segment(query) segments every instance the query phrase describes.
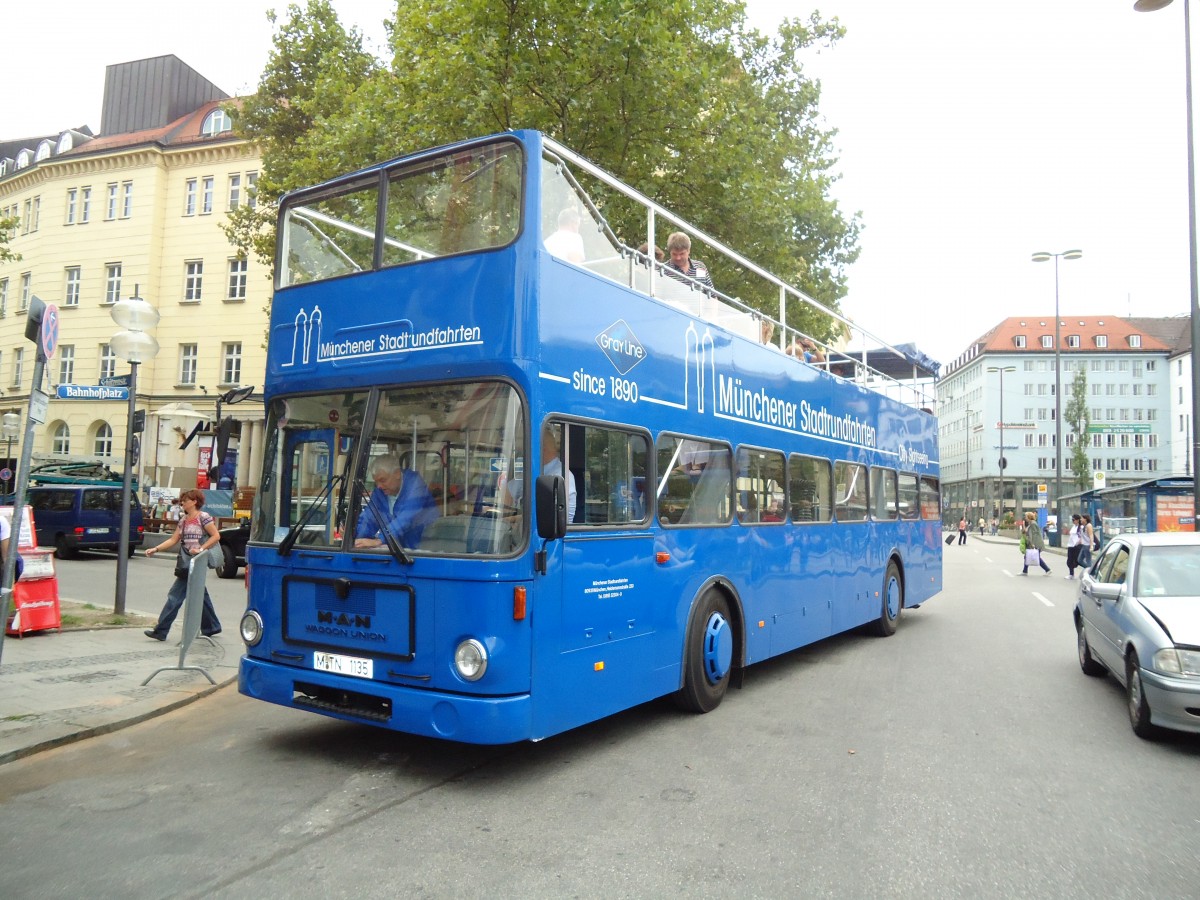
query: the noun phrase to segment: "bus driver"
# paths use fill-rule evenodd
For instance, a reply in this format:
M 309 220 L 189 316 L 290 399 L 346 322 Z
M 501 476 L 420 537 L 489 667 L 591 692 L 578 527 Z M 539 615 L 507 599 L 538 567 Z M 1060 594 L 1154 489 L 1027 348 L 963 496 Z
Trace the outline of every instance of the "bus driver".
M 372 476 L 376 486 L 358 520 L 354 548 L 376 548 L 387 544 L 380 526 L 381 518 L 386 524 L 388 529 L 402 546 L 414 548 L 418 545 L 425 527 L 439 517 L 438 509 L 425 483 L 415 471 L 403 468 L 395 455 L 387 454 L 376 458 L 372 465 Z

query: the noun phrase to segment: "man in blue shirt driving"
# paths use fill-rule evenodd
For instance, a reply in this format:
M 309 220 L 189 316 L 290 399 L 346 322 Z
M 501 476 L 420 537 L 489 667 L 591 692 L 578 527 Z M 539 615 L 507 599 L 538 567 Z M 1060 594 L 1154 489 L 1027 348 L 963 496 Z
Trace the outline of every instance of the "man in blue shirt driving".
M 398 458 L 390 453 L 374 459 L 371 469 L 375 487 L 359 518 L 355 534 L 355 548 L 366 549 L 379 547 L 387 544 L 380 523 L 381 518 L 386 524 L 388 529 L 402 546 L 413 549 L 418 545 L 425 527 L 439 517 L 437 506 L 425 483 L 415 471 L 403 468 Z

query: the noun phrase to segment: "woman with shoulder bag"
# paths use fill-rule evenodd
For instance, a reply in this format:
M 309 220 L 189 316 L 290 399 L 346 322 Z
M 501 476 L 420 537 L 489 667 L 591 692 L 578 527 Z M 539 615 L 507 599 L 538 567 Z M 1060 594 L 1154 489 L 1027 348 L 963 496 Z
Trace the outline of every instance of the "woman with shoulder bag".
M 1067 579 L 1073 579 L 1075 569 L 1080 566 L 1079 559 L 1082 548 L 1080 532 L 1082 521 L 1080 515 L 1073 513 L 1071 527 L 1068 534 L 1067 547 L 1067 562 L 1068 572 Z
M 146 551 L 146 557 L 154 556 L 158 551 L 179 545 L 174 581 L 169 590 L 165 604 L 155 627 L 144 632 L 147 636 L 160 641 L 165 641 L 173 622 L 186 598 L 190 558 L 205 553 L 219 544 L 220 536 L 213 517 L 201 509 L 204 503 L 204 494 L 196 489 L 181 493 L 179 500 L 183 510 L 183 517 L 179 522 L 172 537 L 161 544 Z M 210 637 L 220 633 L 222 629 L 206 587 L 200 633 Z

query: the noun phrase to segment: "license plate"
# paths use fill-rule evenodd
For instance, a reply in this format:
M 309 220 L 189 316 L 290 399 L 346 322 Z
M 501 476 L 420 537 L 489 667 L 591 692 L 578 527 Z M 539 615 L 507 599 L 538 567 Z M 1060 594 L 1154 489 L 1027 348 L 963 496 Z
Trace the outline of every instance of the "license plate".
M 88 534 L 107 534 L 109 531 L 109 529 L 104 527 L 93 527 L 86 530 Z
M 320 652 L 314 652 L 313 665 L 316 670 L 361 678 L 373 678 L 373 660 Z

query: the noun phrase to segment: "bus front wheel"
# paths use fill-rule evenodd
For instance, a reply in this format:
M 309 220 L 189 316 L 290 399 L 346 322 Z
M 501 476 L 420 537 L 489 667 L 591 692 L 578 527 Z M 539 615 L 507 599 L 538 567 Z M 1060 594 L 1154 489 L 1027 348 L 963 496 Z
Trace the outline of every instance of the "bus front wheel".
M 683 686 L 675 697 L 677 705 L 686 710 L 703 713 L 713 710 L 720 704 L 727 690 L 732 666 L 735 636 L 727 598 L 720 591 L 710 590 L 702 598 L 689 626 L 685 647 Z
M 874 624 L 874 630 L 877 635 L 883 637 L 891 636 L 896 632 L 903 605 L 903 587 L 898 568 L 894 560 L 889 560 L 884 580 L 881 601 L 880 615 Z

